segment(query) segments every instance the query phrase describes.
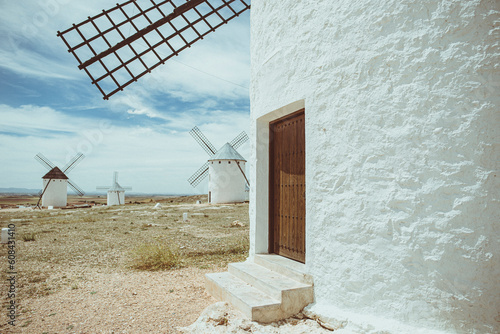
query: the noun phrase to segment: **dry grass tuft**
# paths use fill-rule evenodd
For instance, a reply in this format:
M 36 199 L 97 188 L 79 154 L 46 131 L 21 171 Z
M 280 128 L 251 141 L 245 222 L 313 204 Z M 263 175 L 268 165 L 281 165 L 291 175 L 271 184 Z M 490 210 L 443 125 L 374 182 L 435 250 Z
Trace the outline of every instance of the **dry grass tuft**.
M 153 271 L 170 269 L 175 268 L 180 266 L 180 257 L 177 249 L 169 247 L 168 245 L 156 243 L 146 243 L 141 245 L 140 245 L 131 251 L 131 268 L 142 270 L 148 270 Z
M 22 234 L 22 236 L 21 237 L 24 242 L 35 241 L 36 239 L 36 234 L 33 232 L 29 232 L 31 233 L 26 233 Z

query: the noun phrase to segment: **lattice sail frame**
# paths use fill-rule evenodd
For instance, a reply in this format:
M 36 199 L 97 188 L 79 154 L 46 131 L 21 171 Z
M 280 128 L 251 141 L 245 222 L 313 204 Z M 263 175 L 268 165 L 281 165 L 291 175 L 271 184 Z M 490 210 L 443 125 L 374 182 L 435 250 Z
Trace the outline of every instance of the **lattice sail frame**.
M 129 0 L 88 19 L 57 34 L 64 42 L 79 64 L 78 68 L 84 70 L 106 100 L 111 96 L 140 78 L 207 35 L 241 14 L 250 8 L 250 0 L 165 0 L 157 2 L 153 0 Z
M 62 171 L 66 176 L 70 172 L 81 162 L 85 155 L 81 153 L 77 153 L 62 169 Z M 43 154 L 39 153 L 34 157 L 40 164 L 49 170 L 49 171 L 57 166 L 54 164 L 47 158 Z M 83 196 L 85 194 L 83 190 L 78 186 L 72 180 L 68 178 L 68 184 L 79 196 Z M 46 188 L 39 191 L 40 198 L 39 203 L 42 196 L 49 184 L 47 184 Z M 37 208 L 39 205 L 37 202 Z
M 192 130 L 189 131 L 190 134 L 197 142 L 207 153 L 211 157 L 217 153 L 217 151 L 213 145 L 196 125 Z M 200 167 L 189 179 L 188 177 L 188 181 L 194 188 L 209 175 L 209 165 L 208 161 Z M 243 131 L 233 139 L 229 144 L 235 149 L 239 148 L 242 145 L 249 140 L 249 138 L 245 131 Z M 240 169 L 248 183 L 246 176 L 240 166 Z M 239 162 L 238 165 L 239 168 Z

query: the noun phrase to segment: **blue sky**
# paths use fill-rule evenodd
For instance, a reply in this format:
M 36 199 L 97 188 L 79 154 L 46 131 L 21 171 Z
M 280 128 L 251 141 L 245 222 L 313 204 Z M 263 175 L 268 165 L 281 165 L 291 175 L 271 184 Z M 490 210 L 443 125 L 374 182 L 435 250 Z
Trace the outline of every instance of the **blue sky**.
M 111 184 L 113 170 L 119 171 L 119 184 L 133 186 L 133 192 L 186 194 L 206 192 L 206 181 L 194 189 L 185 181 L 206 161 L 207 155 L 188 133 L 193 126 L 198 126 L 217 148 L 243 131 L 249 131 L 249 11 L 206 37 L 121 92 L 105 101 L 83 71 L 78 70 L 76 61 L 56 34 L 85 19 L 115 5 L 117 1 L 77 0 L 35 0 L 11 1 L 0 0 L 0 153 L 2 157 L 0 187 L 41 188 L 41 177 L 47 171 L 32 158 L 39 152 L 61 167 L 80 150 L 87 157 L 68 176 L 86 192 L 95 192 L 95 186 Z M 249 143 L 238 149 L 244 157 L 249 158 Z

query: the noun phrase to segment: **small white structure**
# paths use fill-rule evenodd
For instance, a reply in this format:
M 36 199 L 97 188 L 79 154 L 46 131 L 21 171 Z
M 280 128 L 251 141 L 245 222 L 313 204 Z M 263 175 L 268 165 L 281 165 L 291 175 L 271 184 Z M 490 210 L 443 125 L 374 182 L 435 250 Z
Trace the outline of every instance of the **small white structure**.
M 267 268 L 284 269 L 277 262 L 293 261 L 288 271 L 311 276 L 314 281 L 314 302 L 306 309 L 337 324 L 345 324 L 356 332 L 427 333 L 500 333 L 500 309 L 499 148 L 500 73 L 499 30 L 500 5 L 499 1 L 457 0 L 407 1 L 379 1 L 253 0 L 251 20 L 251 139 L 250 256 L 247 267 L 230 266 L 229 274 L 235 277 L 259 277 L 262 254 L 275 253 L 275 264 L 267 264 Z M 209 283 L 223 288 L 227 292 L 214 296 L 232 296 L 238 280 L 222 275 L 209 277 Z M 259 315 L 260 309 L 252 309 L 252 316 Z
M 1 242 L 2 244 L 6 244 L 8 243 L 9 235 L 9 228 L 2 228 L 1 231 Z
M 77 186 L 74 182 L 67 177 L 67 174 L 73 170 L 83 159 L 85 156 L 81 153 L 76 154 L 62 169 L 56 166 L 42 154 L 38 153 L 35 158 L 40 164 L 50 171 L 42 177 L 43 181 L 43 187 L 40 193 L 40 198 L 37 204 L 38 208 L 41 200 L 42 204 L 42 207 L 46 207 L 50 209 L 56 207 L 62 207 L 67 205 L 67 186 L 70 186 L 79 196 L 83 196 L 84 194 L 83 190 Z
M 58 167 L 54 167 L 52 170 L 42 177 L 43 183 L 42 207 L 63 207 L 67 205 L 67 194 L 68 178 Z
M 209 164 L 209 203 L 221 203 L 242 202 L 246 200 L 245 195 L 246 177 L 244 173 L 246 160 L 227 142 L 217 153 L 208 160 Z
M 118 182 L 118 173 L 116 170 L 113 175 L 113 182 L 112 186 L 106 187 L 108 186 L 100 186 L 96 187 L 96 190 L 107 190 L 107 206 L 121 205 L 125 204 L 125 191 L 133 189 L 130 187 L 122 187 Z
M 209 176 L 208 195 L 208 203 L 214 204 L 221 203 L 233 203 L 246 201 L 245 185 L 249 184 L 245 172 L 245 166 L 246 160 L 235 150 L 248 140 L 247 134 L 243 131 L 229 143 L 226 143 L 221 149 L 217 150 L 196 126 L 189 132 L 193 137 L 210 156 L 209 160 L 196 172 L 187 181 L 195 188 L 207 175 Z

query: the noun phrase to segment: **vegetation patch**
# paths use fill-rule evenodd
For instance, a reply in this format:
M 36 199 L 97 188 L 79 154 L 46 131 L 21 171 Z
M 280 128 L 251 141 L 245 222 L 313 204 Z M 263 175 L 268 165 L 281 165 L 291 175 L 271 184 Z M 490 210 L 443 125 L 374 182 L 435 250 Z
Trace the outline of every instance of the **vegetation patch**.
M 132 198 L 139 203 L 112 207 L 96 206 L 91 208 L 68 210 L 25 209 L 17 210 L 0 210 L 0 227 L 6 227 L 10 223 L 16 224 L 17 260 L 19 296 L 20 300 L 33 297 L 40 297 L 64 290 L 87 290 L 92 283 L 91 279 L 95 273 L 115 273 L 134 270 L 169 270 L 181 267 L 212 268 L 216 271 L 223 271 L 228 263 L 244 261 L 248 257 L 249 240 L 248 203 L 217 205 L 206 205 L 206 195 L 174 197 L 163 198 L 155 197 L 155 202 L 151 202 L 151 198 Z M 8 248 L 0 248 L 0 262 L 8 263 Z M 228 228 L 235 220 L 242 223 L 238 228 Z M 190 217 L 189 222 L 183 222 L 182 218 L 185 211 Z M 4 270 L 0 275 L 1 281 L 8 278 Z M 161 207 L 154 208 L 156 203 L 161 203 Z M 195 204 L 200 199 L 204 204 Z M 87 201 L 96 199 L 86 197 Z M 7 300 L 5 295 L 0 301 Z
M 23 241 L 28 242 L 37 240 L 36 239 L 36 234 L 33 232 L 29 232 L 27 233 L 23 233 L 21 237 Z
M 141 245 L 140 245 L 131 251 L 131 268 L 142 270 L 148 270 L 153 271 L 170 269 L 175 268 L 180 266 L 180 258 L 178 250 L 165 244 L 155 243 L 146 243 Z

